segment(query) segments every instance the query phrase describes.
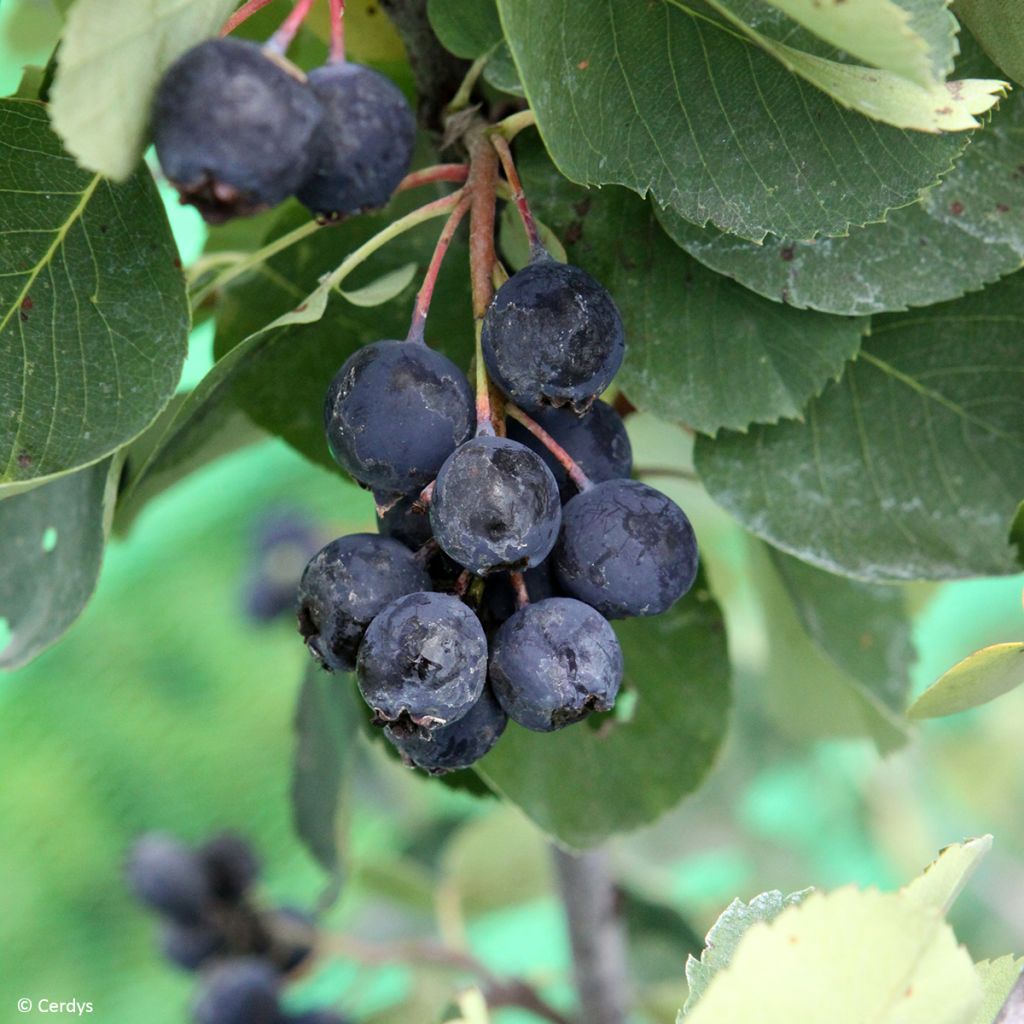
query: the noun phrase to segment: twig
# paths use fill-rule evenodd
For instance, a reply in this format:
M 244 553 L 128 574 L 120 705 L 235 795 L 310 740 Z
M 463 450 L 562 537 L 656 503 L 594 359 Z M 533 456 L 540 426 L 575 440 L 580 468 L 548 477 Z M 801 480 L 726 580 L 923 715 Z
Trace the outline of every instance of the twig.
M 411 172 L 400 182 L 395 191 L 400 192 L 424 185 L 441 182 L 465 182 L 469 173 L 469 168 L 467 164 L 451 163 L 453 164 L 441 164 Z
M 492 133 L 498 134 L 507 141 L 511 141 L 518 133 L 526 128 L 536 125 L 536 117 L 531 108 L 511 115 L 492 126 Z
M 535 420 L 518 407 L 507 402 L 505 409 L 505 414 L 518 422 L 524 427 L 546 447 L 565 470 L 573 484 L 581 491 L 589 489 L 593 484 L 570 454 Z
M 541 241 L 535 220 L 526 198 L 520 178 L 514 162 L 508 141 L 499 134 L 490 134 L 491 142 L 497 152 L 512 192 L 512 197 L 516 204 L 519 215 L 525 231 L 530 248 L 531 258 L 536 258 L 547 253 Z
M 268 5 L 272 0 L 248 0 L 226 20 L 220 31 L 222 37 L 228 35 L 252 16 Z
M 624 930 L 617 909 L 617 896 L 609 872 L 607 854 L 600 850 L 575 855 L 553 847 L 557 877 L 568 922 L 577 986 L 585 1024 L 625 1024 L 629 1000 L 629 991 Z

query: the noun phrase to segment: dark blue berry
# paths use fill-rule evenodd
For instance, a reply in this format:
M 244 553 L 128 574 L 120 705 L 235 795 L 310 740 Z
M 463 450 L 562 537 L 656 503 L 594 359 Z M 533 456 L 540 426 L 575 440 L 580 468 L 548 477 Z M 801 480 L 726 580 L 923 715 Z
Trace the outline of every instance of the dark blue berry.
M 270 965 L 259 959 L 245 958 L 226 962 L 214 969 L 205 980 L 194 1006 L 194 1018 L 197 1024 L 278 1024 L 280 1013 L 278 990 L 278 976 Z
M 401 91 L 386 77 L 367 67 L 348 62 L 319 67 L 309 74 L 309 84 L 324 110 L 323 124 L 316 137 L 317 159 L 312 173 L 297 191 L 297 198 L 321 219 L 332 219 L 385 205 L 409 168 L 415 139 L 415 119 Z
M 446 458 L 471 435 L 475 424 L 474 397 L 465 376 L 448 358 L 422 344 L 396 341 L 378 341 L 360 349 L 343 364 L 330 385 L 325 404 L 325 429 L 330 450 L 341 467 L 366 486 L 378 491 L 409 495 L 421 489 L 433 480 Z
M 216 224 L 235 216 L 252 214 L 281 202 L 294 192 L 312 172 L 316 151 L 313 138 L 322 118 L 322 107 L 299 71 L 280 58 L 271 57 L 256 44 L 235 39 L 211 39 L 190 49 L 167 70 L 157 90 L 152 116 L 155 147 L 163 172 L 181 193 L 182 201 L 195 205 L 206 220 Z
M 211 890 L 215 898 L 225 903 L 237 903 L 243 898 L 259 876 L 261 865 L 255 852 L 248 842 L 236 834 L 225 832 L 210 839 L 199 848 L 198 853 L 209 880 Z
M 299 629 L 314 657 L 328 670 L 349 671 L 355 668 L 357 650 L 367 628 L 376 615 L 396 597 L 430 588 L 430 577 L 411 551 L 396 540 L 371 534 L 352 534 L 331 542 L 313 557 L 303 573 L 299 588 Z
M 628 478 L 632 471 L 632 450 L 623 421 L 611 406 L 598 399 L 582 417 L 565 408 L 544 408 L 533 411 L 533 417 L 572 458 L 593 483 L 619 478 Z M 555 478 L 563 504 L 579 493 L 567 472 L 544 444 L 518 422 L 510 418 L 508 422 L 508 436 L 532 449 L 545 461 Z
M 558 583 L 564 591 L 591 605 L 608 618 L 660 614 L 690 589 L 698 569 L 698 549 L 693 529 L 685 513 L 667 496 L 645 484 L 631 480 L 613 480 L 598 484 L 574 498 L 563 509 L 562 531 L 553 557 Z
M 216 957 L 223 955 L 226 951 L 226 945 L 223 934 L 214 926 L 201 924 L 192 926 L 185 926 L 172 921 L 165 925 L 161 933 L 160 947 L 163 955 L 171 962 L 187 971 L 195 971 Z
M 523 445 L 505 438 L 481 436 L 465 443 L 450 456 L 439 471 L 431 500 L 430 517 L 435 539 L 452 559 L 479 576 L 498 570 L 521 569 L 538 565 L 549 553 L 557 537 L 561 513 L 557 484 L 542 459 Z
M 552 598 L 520 608 L 498 631 L 493 640 L 489 676 L 495 695 L 511 719 L 529 729 L 547 733 L 576 722 L 593 712 L 611 709 L 622 679 L 623 661 L 620 645 L 609 623 L 601 614 L 580 601 L 569 598 Z
M 484 631 L 475 614 L 454 596 L 427 592 L 402 596 L 385 607 L 369 626 L 359 650 L 357 668 L 359 688 L 379 724 L 391 722 L 402 732 L 417 726 L 427 731 L 461 718 L 480 697 L 486 677 L 487 645 Z
M 195 852 L 170 837 L 157 833 L 149 833 L 137 841 L 130 853 L 126 867 L 126 875 L 130 888 L 140 901 L 182 924 L 193 925 L 202 921 L 212 898 L 210 882 L 201 860 Z
M 595 398 L 607 388 L 622 362 L 625 347 L 622 320 L 609 292 L 584 270 L 545 257 L 535 260 L 509 278 L 498 291 L 485 316 L 482 333 L 482 350 L 489 374 L 506 395 L 522 407 L 532 410 L 544 406 L 569 406 L 579 414 L 587 410 Z
M 508 716 L 495 698 L 489 686 L 485 686 L 480 698 L 462 717 L 447 725 L 437 727 L 427 736 L 417 733 L 397 732 L 390 727 L 385 727 L 385 734 L 402 756 L 407 764 L 421 769 L 432 775 L 439 775 L 469 767 L 490 751 L 505 729 Z

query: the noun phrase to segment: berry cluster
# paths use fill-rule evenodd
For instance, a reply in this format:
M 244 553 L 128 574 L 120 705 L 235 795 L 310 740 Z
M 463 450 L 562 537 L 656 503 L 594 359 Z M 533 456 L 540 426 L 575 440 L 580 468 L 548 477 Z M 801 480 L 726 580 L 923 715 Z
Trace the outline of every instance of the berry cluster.
M 202 972 L 202 980 L 193 1010 L 196 1024 L 345 1024 L 334 1012 L 286 1014 L 279 1005 L 281 984 L 311 961 L 317 932 L 310 916 L 294 908 L 263 909 L 254 902 L 251 892 L 261 867 L 250 845 L 231 833 L 220 834 L 194 849 L 162 834 L 151 833 L 136 841 L 124 869 L 130 889 L 139 901 L 159 913 L 163 920 L 160 947 L 167 959 L 184 970 Z
M 699 559 L 694 533 L 684 512 L 665 495 L 631 477 L 630 443 L 619 415 L 598 397 L 611 383 L 625 352 L 623 323 L 611 295 L 585 270 L 556 262 L 540 245 L 506 146 L 496 143 L 533 245 L 533 258 L 483 303 L 478 305 L 477 394 L 453 362 L 423 343 L 424 295 L 432 287 L 429 270 L 407 340 L 381 340 L 360 349 L 340 367 L 326 395 L 325 424 L 328 446 L 339 465 L 376 496 L 379 534 L 347 535 L 328 544 L 308 564 L 299 587 L 299 628 L 311 652 L 327 670 L 356 671 L 359 690 L 385 734 L 407 762 L 435 775 L 468 766 L 492 749 L 510 719 L 533 731 L 552 732 L 613 706 L 623 675 L 623 655 L 609 619 L 663 613 L 694 584 Z M 472 169 L 439 243 L 439 254 L 480 185 Z
M 389 79 L 370 68 L 346 61 L 337 51 L 329 62 L 306 75 L 283 55 L 290 37 L 287 32 L 283 43 L 277 36 L 265 46 L 229 38 L 208 40 L 187 51 L 166 72 L 156 93 L 152 119 L 156 152 L 164 173 L 179 191 L 183 202 L 194 205 L 208 222 L 215 223 L 267 209 L 294 195 L 323 222 L 385 205 L 408 170 L 415 138 L 415 120 L 403 95 Z

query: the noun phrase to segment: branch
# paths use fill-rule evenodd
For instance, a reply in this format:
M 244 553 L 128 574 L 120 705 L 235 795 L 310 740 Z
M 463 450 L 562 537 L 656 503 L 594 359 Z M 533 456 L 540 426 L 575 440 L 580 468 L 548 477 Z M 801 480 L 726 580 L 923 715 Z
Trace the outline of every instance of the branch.
M 439 133 L 443 129 L 442 116 L 444 108 L 456 94 L 470 64 L 448 53 L 435 36 L 427 16 L 427 0 L 380 0 L 381 6 L 393 22 L 406 48 L 419 99 L 419 119 L 421 126 L 427 130 Z
M 601 850 L 575 855 L 554 848 L 555 864 L 564 907 L 567 916 L 582 1018 L 588 1024 L 625 1024 L 629 1000 L 625 934 L 618 912 L 616 892 L 609 873 L 607 854 Z

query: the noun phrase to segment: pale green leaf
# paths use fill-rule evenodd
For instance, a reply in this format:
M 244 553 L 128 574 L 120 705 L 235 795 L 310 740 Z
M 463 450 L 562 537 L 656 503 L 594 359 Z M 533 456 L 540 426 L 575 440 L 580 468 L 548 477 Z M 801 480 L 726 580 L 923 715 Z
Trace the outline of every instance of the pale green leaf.
M 27 493 L 0 500 L 0 632 L 0 669 L 16 669 L 58 640 L 77 618 L 92 595 L 99 574 L 121 462 L 116 456 L 32 489 Z
M 847 361 L 856 356 L 867 321 L 801 313 L 761 299 L 722 276 L 709 272 L 673 245 L 656 223 L 650 207 L 624 189 L 585 190 L 567 181 L 554 167 L 540 146 L 527 139 L 518 141 L 516 155 L 525 188 L 538 215 L 564 240 L 567 258 L 595 275 L 611 292 L 622 313 L 627 337 L 626 359 L 617 381 L 636 406 L 711 434 L 722 428 L 746 429 L 751 422 L 769 422 L 800 415 L 807 402 L 840 375 Z M 522 238 L 519 228 L 511 238 Z
M 801 238 L 845 234 L 850 225 L 880 221 L 888 210 L 912 203 L 922 188 L 933 185 L 968 141 L 963 135 L 929 136 L 897 130 L 848 111 L 789 71 L 739 29 L 665 0 L 644 3 L 620 0 L 594 5 L 562 0 L 498 0 L 503 27 L 546 146 L 561 172 L 582 184 L 622 184 L 642 194 L 652 191 L 657 201 L 686 219 L 759 241 L 768 233 Z
M 699 959 L 689 955 L 685 969 L 689 994 L 679 1018 L 692 1011 L 716 974 L 729 966 L 740 940 L 753 924 L 772 920 L 788 907 L 803 900 L 813 890 L 807 889 L 787 895 L 775 890 L 759 894 L 746 903 L 737 898 L 722 913 L 707 934 L 704 947 Z
M 382 276 L 368 285 L 352 290 L 338 289 L 339 293 L 351 304 L 364 308 L 372 308 L 383 304 L 395 298 L 405 290 L 416 276 L 417 268 L 416 263 L 408 263 Z
M 1022 380 L 1021 333 L 1024 328 L 1024 274 L 1015 274 L 981 292 L 918 312 L 878 317 L 857 361 L 806 410 L 804 422 L 752 428 L 749 434 L 722 433 L 715 441 L 697 438 L 695 464 L 712 497 L 755 533 L 805 561 L 834 572 L 878 582 L 1010 573 L 1020 571 L 1006 531 L 1024 489 L 1024 404 L 1020 401 Z
M 981 980 L 983 991 L 983 1002 L 971 1024 L 993 1024 L 999 1012 L 1014 986 L 1018 981 L 1024 968 L 1024 959 L 1017 959 L 1012 955 L 1007 955 L 997 959 L 980 961 L 975 966 Z
M 186 350 L 189 316 L 176 249 L 155 184 L 145 168 L 119 186 L 78 168 L 50 129 L 44 106 L 25 100 L 2 100 L 0 108 L 0 352 L 0 486 L 44 480 L 99 461 L 143 431 L 170 399 L 179 378 Z
M 918 697 L 908 711 L 910 718 L 934 718 L 958 713 L 989 702 L 1009 692 L 1024 682 L 1024 643 L 1002 643 L 979 650 L 952 667 Z
M 986 52 L 1001 70 L 1020 83 L 1024 85 L 1024 6 L 1017 0 L 956 0 L 955 9 L 956 14 L 972 32 Z
M 186 49 L 215 34 L 237 3 L 233 0 L 76 0 L 68 15 L 61 44 L 59 66 L 51 93 L 50 115 L 67 149 L 82 166 L 118 180 L 127 178 L 136 167 L 146 145 L 152 99 L 162 74 Z
M 847 887 L 827 894 L 815 893 L 784 911 L 771 922 L 754 924 L 743 937 L 728 967 L 716 975 L 687 1021 L 696 1024 L 791 1024 L 795 1021 L 825 1021 L 840 1024 L 969 1024 L 981 1001 L 981 984 L 972 962 L 940 915 L 934 910 L 898 894 Z
M 629 707 L 625 694 L 635 695 L 635 703 L 627 720 L 617 720 L 614 712 L 583 725 L 549 734 L 535 733 L 510 724 L 500 743 L 476 767 L 488 784 L 518 806 L 544 830 L 568 846 L 583 848 L 653 821 L 697 787 L 709 769 L 724 737 L 730 700 L 728 663 L 722 617 L 700 579 L 693 591 L 664 615 L 615 623 L 625 658 L 624 694 L 619 697 L 620 708 Z
M 929 41 L 917 32 L 910 12 L 894 0 L 862 0 L 850 3 L 822 3 L 818 0 L 766 0 L 771 4 L 815 34 L 858 60 L 887 70 L 925 86 L 942 80 L 944 72 L 937 72 Z M 948 13 L 946 0 L 913 0 L 918 5 L 940 12 L 949 23 L 948 37 L 953 37 L 955 22 Z
M 761 245 L 694 225 L 668 210 L 658 211 L 663 226 L 677 244 L 712 269 L 733 278 L 757 293 L 792 306 L 840 314 L 859 314 L 901 310 L 956 298 L 1017 270 L 1024 262 L 1024 176 L 1018 170 L 1024 163 L 1024 94 L 1014 93 L 1003 102 L 984 131 L 977 133 L 959 163 L 937 188 L 925 192 L 918 203 L 892 212 L 885 223 L 851 229 L 849 236 L 805 242 L 770 237 Z
M 900 890 L 907 897 L 918 901 L 936 910 L 945 916 L 977 868 L 982 858 L 991 850 L 993 838 L 990 834 L 945 847 L 924 872 Z

